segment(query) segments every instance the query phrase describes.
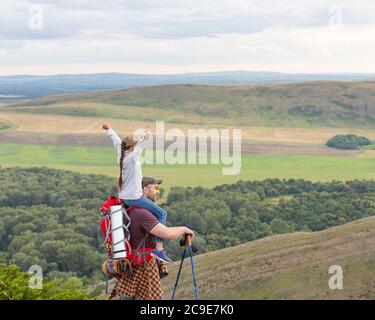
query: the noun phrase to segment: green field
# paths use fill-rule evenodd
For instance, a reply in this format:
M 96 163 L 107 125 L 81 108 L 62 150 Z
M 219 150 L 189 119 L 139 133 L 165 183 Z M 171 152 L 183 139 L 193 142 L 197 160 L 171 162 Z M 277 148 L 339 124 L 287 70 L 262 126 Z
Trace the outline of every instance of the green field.
M 365 179 L 375 178 L 375 158 L 369 158 L 328 156 L 257 154 L 243 154 L 242 159 L 241 171 L 239 175 L 226 176 L 222 174 L 223 165 L 213 165 L 209 164 L 203 165 L 171 165 L 167 164 L 161 165 L 144 164 L 143 174 L 165 178 L 164 188 L 168 190 L 171 186 L 182 185 L 211 187 L 219 184 L 235 182 L 239 180 L 258 180 L 275 177 L 284 178 L 303 178 L 314 181 Z M 118 168 L 114 148 L 60 146 L 24 144 L 0 144 L 0 165 L 4 167 L 19 166 L 23 167 L 40 166 L 45 166 L 87 173 L 105 174 L 114 177 L 118 176 Z

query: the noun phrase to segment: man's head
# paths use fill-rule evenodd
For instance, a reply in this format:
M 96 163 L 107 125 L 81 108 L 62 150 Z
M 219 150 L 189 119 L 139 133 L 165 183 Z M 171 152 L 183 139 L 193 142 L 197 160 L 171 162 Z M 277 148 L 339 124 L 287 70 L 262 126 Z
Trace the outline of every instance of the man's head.
M 159 185 L 160 184 L 161 184 L 163 180 L 161 179 L 155 179 L 151 177 L 143 177 L 142 181 L 143 195 L 152 201 L 156 202 L 156 197 L 160 194 Z

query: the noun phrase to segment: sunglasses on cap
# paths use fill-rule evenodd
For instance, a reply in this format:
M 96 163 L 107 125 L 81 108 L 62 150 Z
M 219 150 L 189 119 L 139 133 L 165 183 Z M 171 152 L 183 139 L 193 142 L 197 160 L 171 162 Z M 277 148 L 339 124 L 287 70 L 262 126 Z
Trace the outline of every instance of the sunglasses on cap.
M 145 187 L 150 188 L 153 186 L 155 190 L 160 190 L 159 185 L 155 184 L 157 185 L 151 184 L 150 184 Z

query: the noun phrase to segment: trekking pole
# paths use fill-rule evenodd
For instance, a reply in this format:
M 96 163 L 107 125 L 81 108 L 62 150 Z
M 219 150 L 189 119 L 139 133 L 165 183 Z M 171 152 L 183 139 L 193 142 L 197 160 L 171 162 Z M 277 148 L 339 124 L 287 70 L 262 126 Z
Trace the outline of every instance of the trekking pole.
M 191 235 L 187 235 L 186 237 L 185 246 L 185 250 L 186 252 L 186 247 L 188 246 L 190 254 L 190 258 L 192 270 L 193 279 L 195 291 L 196 300 L 198 300 L 199 299 L 198 290 L 196 279 L 196 277 L 194 265 L 193 252 Z
M 193 257 L 192 256 L 192 252 L 197 252 L 198 250 L 193 244 L 192 246 L 191 236 L 186 234 L 185 238 L 180 239 L 180 246 L 184 246 L 183 254 L 180 265 L 175 284 L 171 300 L 174 300 L 176 290 L 182 268 L 182 267 L 186 253 L 187 250 L 189 250 L 190 256 L 190 261 L 191 261 L 193 277 L 195 290 L 196 300 L 198 300 L 198 290 L 196 282 L 196 278 L 195 274 Z
M 171 300 L 174 300 L 175 294 L 181 271 L 185 256 L 186 252 L 186 248 L 184 248 L 183 253 L 183 254 L 179 268 L 176 280 L 174 287 L 174 288 Z

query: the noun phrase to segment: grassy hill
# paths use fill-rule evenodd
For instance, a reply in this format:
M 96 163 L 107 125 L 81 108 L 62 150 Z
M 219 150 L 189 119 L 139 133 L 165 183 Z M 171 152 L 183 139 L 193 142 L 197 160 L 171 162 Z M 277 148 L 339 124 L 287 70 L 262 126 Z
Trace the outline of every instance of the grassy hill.
M 202 299 L 375 299 L 375 217 L 370 217 L 316 233 L 294 233 L 264 238 L 237 246 L 200 255 L 195 257 L 195 266 L 200 294 Z M 184 264 L 177 292 L 176 299 L 194 299 L 194 291 L 189 258 Z M 333 276 L 327 272 L 331 265 L 340 265 L 343 270 L 343 290 L 331 290 L 328 286 L 329 277 Z M 165 299 L 170 299 L 179 265 L 178 261 L 169 266 L 170 275 L 162 281 L 165 293 Z
M 375 125 L 375 81 L 353 82 L 317 81 L 312 82 L 281 84 L 225 86 L 193 85 L 166 85 L 149 87 L 125 89 L 79 94 L 67 94 L 45 97 L 7 107 L 1 110 L 37 113 L 95 117 L 107 117 L 145 121 L 164 120 L 171 123 L 218 124 L 228 124 L 244 126 L 309 127 L 366 127 Z
M 304 74 L 272 72 L 244 71 L 240 70 L 236 71 L 208 72 L 194 73 L 172 74 L 137 74 L 115 73 L 77 74 L 37 75 L 22 75 L 0 76 L 0 105 L 3 98 L 13 100 L 19 97 L 29 99 L 56 94 L 86 92 L 124 88 L 141 87 L 156 85 L 179 84 L 205 84 L 209 85 L 226 84 L 276 83 L 312 81 L 319 81 L 323 80 L 330 81 L 362 81 L 375 79 L 375 74 L 367 73 L 363 74 L 345 73 Z

